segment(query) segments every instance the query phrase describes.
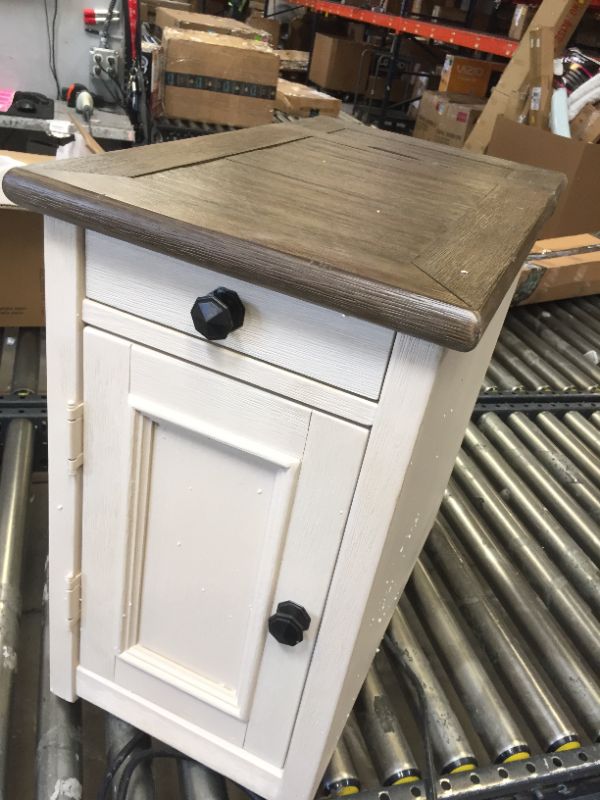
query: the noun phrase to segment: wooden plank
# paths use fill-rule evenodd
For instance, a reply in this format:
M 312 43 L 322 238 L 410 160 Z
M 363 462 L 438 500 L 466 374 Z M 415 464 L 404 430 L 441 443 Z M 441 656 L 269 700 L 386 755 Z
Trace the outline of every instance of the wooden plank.
M 269 147 L 276 147 L 287 142 L 307 138 L 311 134 L 297 125 L 279 124 L 215 134 L 209 136 L 185 139 L 174 142 L 166 142 L 107 153 L 101 155 L 69 160 L 69 172 L 110 175 L 134 178 L 179 167 L 208 162 L 238 153 Z M 65 161 L 58 161 L 47 164 L 49 172 L 65 171 Z
M 431 205 L 431 198 L 434 193 L 448 221 L 460 216 L 466 209 L 475 207 L 477 203 L 490 188 L 490 181 L 473 170 L 455 168 L 447 170 L 447 178 L 441 186 L 433 170 L 425 172 L 417 161 L 400 157 L 395 154 L 346 146 L 341 147 L 339 142 L 324 138 L 317 142 L 300 141 L 289 145 L 283 153 L 271 150 L 233 156 L 229 160 L 289 178 L 302 176 L 302 180 L 335 191 L 342 181 L 350 187 L 354 197 L 375 201 L 380 207 L 382 195 L 386 198 L 386 206 L 398 212 L 398 222 L 401 226 L 407 213 L 427 219 L 425 212 Z M 358 169 L 368 171 L 372 181 L 352 184 Z M 410 184 L 410 192 L 397 192 L 399 180 Z M 437 235 L 440 227 L 431 219 L 429 229 Z M 465 185 L 473 189 L 472 193 L 464 192 Z
M 484 153 L 489 143 L 496 120 L 500 116 L 507 116 L 514 119 L 526 100 L 527 86 L 530 69 L 530 53 L 529 38 L 526 34 L 521 41 L 517 50 L 501 76 L 499 81 L 464 145 L 464 149 L 474 153 Z M 543 0 L 529 27 L 552 28 L 554 36 L 554 53 L 557 57 L 562 53 L 589 4 L 589 0 Z
M 514 195 L 508 194 L 503 187 L 496 187 L 487 199 L 492 202 L 484 204 L 474 213 L 467 213 L 453 228 L 448 237 L 419 254 L 415 262 L 459 297 L 467 297 L 480 308 L 494 296 L 500 299 L 506 292 L 516 273 L 523 263 L 535 239 L 537 224 L 532 226 L 530 217 L 523 211 L 532 210 L 539 219 L 549 218 L 551 211 L 545 199 L 540 203 L 539 192 L 523 183 Z M 480 270 L 482 257 L 488 264 L 499 258 L 510 260 L 515 266 L 511 277 L 506 274 L 499 276 L 491 270 Z M 505 242 L 497 238 L 499 218 L 505 220 L 502 229 L 507 234 Z M 478 275 L 477 286 L 471 285 L 471 277 L 474 272 Z M 456 262 L 460 264 L 460 270 L 455 269 Z M 507 231 L 508 224 L 512 228 Z

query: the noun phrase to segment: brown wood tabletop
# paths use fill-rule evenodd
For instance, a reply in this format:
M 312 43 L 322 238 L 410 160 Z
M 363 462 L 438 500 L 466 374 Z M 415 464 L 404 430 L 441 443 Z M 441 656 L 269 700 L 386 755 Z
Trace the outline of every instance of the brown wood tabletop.
M 247 280 L 459 350 L 473 349 L 511 284 L 542 224 L 551 215 L 565 180 L 560 174 L 519 165 L 345 122 L 318 117 L 295 124 L 276 124 L 9 171 L 2 186 L 8 197 L 21 206 Z

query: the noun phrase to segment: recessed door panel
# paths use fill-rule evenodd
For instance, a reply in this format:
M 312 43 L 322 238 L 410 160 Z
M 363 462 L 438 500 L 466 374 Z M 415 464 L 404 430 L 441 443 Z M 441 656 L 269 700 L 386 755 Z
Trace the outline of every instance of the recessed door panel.
M 250 750 L 280 765 L 291 731 L 367 436 L 366 430 L 315 412 L 258 389 L 89 328 L 85 334 L 85 434 L 86 466 L 83 518 L 83 604 L 81 666 L 237 746 L 243 746 L 251 725 Z M 267 619 L 282 599 L 306 604 L 312 625 L 301 644 L 293 649 L 268 637 Z M 277 717 L 274 731 L 270 726 L 268 683 L 295 707 Z M 328 488 L 330 447 L 344 454 L 348 472 Z M 316 575 L 314 553 L 321 552 Z M 293 586 L 294 597 L 281 596 Z

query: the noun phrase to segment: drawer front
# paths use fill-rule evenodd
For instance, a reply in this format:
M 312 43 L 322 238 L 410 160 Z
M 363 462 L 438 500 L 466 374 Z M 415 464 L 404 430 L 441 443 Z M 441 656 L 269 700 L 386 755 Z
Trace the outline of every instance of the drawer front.
M 394 335 L 391 330 L 191 264 L 108 237 L 88 231 L 86 235 L 86 295 L 91 299 L 196 337 L 200 337 L 193 325 L 190 312 L 195 299 L 223 286 L 236 291 L 246 307 L 243 326 L 215 344 L 371 399 L 378 399 Z

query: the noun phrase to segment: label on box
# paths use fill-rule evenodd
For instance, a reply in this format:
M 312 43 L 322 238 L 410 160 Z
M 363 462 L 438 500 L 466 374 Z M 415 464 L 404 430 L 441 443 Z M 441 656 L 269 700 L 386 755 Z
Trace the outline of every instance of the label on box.
M 165 85 L 179 88 L 194 89 L 272 100 L 276 98 L 276 87 L 272 86 L 228 79 L 190 74 L 170 72 L 165 73 Z
M 532 111 L 539 111 L 541 106 L 541 87 L 533 87 L 531 91 L 531 96 L 530 107 Z
M 466 122 L 468 119 L 468 113 L 462 110 L 459 110 L 456 116 L 457 121 L 462 122 Z

